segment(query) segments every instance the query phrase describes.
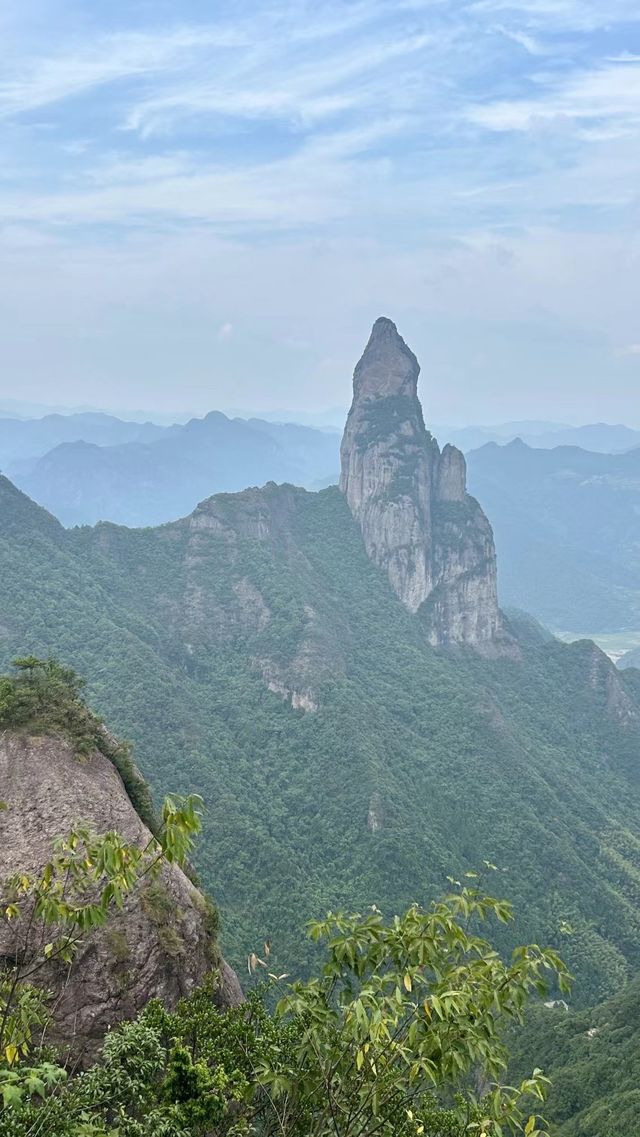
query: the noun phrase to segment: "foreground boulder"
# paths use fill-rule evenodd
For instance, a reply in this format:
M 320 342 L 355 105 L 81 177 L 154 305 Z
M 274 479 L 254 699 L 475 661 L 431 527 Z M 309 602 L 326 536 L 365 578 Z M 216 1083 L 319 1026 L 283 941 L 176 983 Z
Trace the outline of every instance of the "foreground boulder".
M 237 977 L 221 956 L 216 937 L 216 909 L 177 866 L 163 863 L 158 874 L 139 882 L 120 910 L 113 908 L 108 924 L 86 935 L 72 966 L 51 963 L 42 974 L 42 982 L 51 990 L 54 1024 L 49 1038 L 77 1056 L 92 1057 L 107 1030 L 119 1021 L 134 1017 L 152 997 L 170 1007 L 195 988 L 213 968 L 220 975 L 214 999 L 221 1008 L 238 1004 L 243 996 Z M 77 757 L 70 743 L 61 738 L 6 731 L 0 735 L 0 799 L 7 805 L 0 815 L 0 881 L 20 872 L 30 875 L 43 868 L 51 857 L 53 841 L 82 820 L 98 833 L 117 830 L 126 841 L 144 846 L 152 836 L 134 808 L 120 776 L 109 757 L 94 748 L 87 756 Z M 9 924 L 0 926 L 0 956 L 11 962 L 20 946 L 18 932 Z

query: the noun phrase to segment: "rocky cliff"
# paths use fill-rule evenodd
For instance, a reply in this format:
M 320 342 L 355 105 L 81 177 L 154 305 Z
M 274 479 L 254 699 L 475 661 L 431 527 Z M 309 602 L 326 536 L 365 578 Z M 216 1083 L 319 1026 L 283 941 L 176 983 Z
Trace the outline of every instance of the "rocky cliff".
M 41 979 L 55 997 L 52 1002 L 54 1026 L 51 1038 L 78 1055 L 92 1055 L 110 1025 L 135 1016 L 152 997 L 170 1006 L 194 988 L 213 967 L 220 970 L 216 1001 L 222 1008 L 243 1000 L 237 976 L 219 955 L 211 906 L 176 865 L 164 864 L 158 877 L 140 884 L 121 909 L 114 909 L 108 924 L 86 936 L 72 966 L 50 964 Z M 4 731 L 0 736 L 0 798 L 7 806 L 0 815 L 0 881 L 20 872 L 30 874 L 42 869 L 50 859 L 55 836 L 67 834 L 80 819 L 100 833 L 116 829 L 127 841 L 144 846 L 151 836 L 133 807 L 117 771 L 107 757 L 95 749 L 88 757 L 77 757 L 69 743 L 58 737 L 37 737 L 21 732 Z M 19 933 L 6 923 L 0 927 L 0 959 L 14 956 Z
M 340 487 L 360 528 L 369 558 L 386 571 L 393 588 L 405 606 L 424 619 L 429 641 L 434 644 L 460 643 L 491 651 L 509 649 L 497 601 L 496 560 L 491 526 L 477 502 L 466 491 L 466 466 L 462 452 L 447 444 L 441 453 L 437 442 L 426 428 L 417 391 L 419 364 L 390 319 L 380 318 L 374 324 L 370 339 L 353 375 L 353 399 L 342 442 Z

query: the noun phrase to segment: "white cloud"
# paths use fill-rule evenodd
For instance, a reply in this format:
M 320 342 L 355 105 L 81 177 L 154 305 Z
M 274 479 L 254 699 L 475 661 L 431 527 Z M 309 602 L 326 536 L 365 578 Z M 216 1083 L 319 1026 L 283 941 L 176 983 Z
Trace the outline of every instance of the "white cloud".
M 388 185 L 389 170 L 385 163 L 368 159 L 364 151 L 388 135 L 396 133 L 404 120 L 392 117 L 358 129 L 316 135 L 302 143 L 290 157 L 258 165 L 250 164 L 234 168 L 190 166 L 186 157 L 177 153 L 140 160 L 110 159 L 88 171 L 89 187 L 68 192 L 0 194 L 0 213 L 8 219 L 72 226 L 80 224 L 117 223 L 136 226 L 143 222 L 156 225 L 162 221 L 198 221 L 236 228 L 269 226 L 278 230 L 318 224 L 347 215 L 362 204 L 362 185 L 364 179 L 370 192 L 379 178 Z
M 633 342 L 637 331 L 637 261 L 624 238 L 564 236 L 552 230 L 537 230 L 520 238 L 477 235 L 463 242 L 417 242 L 407 250 L 361 240 L 315 242 L 294 238 L 252 246 L 243 241 L 221 240 L 204 227 L 180 233 L 136 234 L 123 246 L 108 248 L 93 244 L 72 253 L 63 243 L 0 262 L 0 286 L 6 298 L 0 317 L 0 373 L 19 374 L 27 398 L 36 394 L 44 358 L 47 381 L 58 386 L 58 401 L 71 401 L 74 388 L 85 402 L 104 403 L 106 385 L 113 404 L 199 407 L 202 411 L 222 406 L 273 406 L 336 405 L 349 398 L 351 372 L 373 319 L 384 312 L 394 318 L 423 363 L 422 392 L 430 422 L 484 414 L 485 420 L 535 416 L 579 406 L 586 419 L 637 419 L 637 395 L 629 389 L 629 364 L 615 358 L 614 345 Z M 218 357 L 218 330 L 231 313 L 243 336 L 231 336 Z M 38 336 L 19 322 L 26 304 L 38 313 Z M 293 332 L 306 348 L 302 366 L 298 347 L 287 343 Z M 538 338 L 547 352 L 536 355 Z
M 537 77 L 540 93 L 537 98 L 501 100 L 469 106 L 467 113 L 470 121 L 495 131 L 523 131 L 547 122 L 564 119 L 580 123 L 595 120 L 624 123 L 634 127 L 640 126 L 640 66 L 629 64 L 623 66 L 609 64 L 590 70 L 575 73 L 559 79 L 554 75 L 541 75 Z
M 130 33 L 100 37 L 98 44 L 84 43 L 72 52 L 63 52 L 30 60 L 22 58 L 5 79 L 0 82 L 0 114 L 5 116 L 41 108 L 109 83 L 126 78 L 139 77 L 176 66 L 184 54 L 214 47 L 229 48 L 242 42 L 236 30 L 227 28 L 221 29 L 186 27 L 163 32 L 144 34 Z
M 636 0 L 478 0 L 470 5 L 470 10 L 486 15 L 497 14 L 509 14 L 524 20 L 537 29 L 568 31 L 592 31 L 619 23 L 629 23 L 640 22 L 640 12 Z
M 532 56 L 541 56 L 547 54 L 550 49 L 545 47 L 540 40 L 522 30 L 508 28 L 503 25 L 496 25 L 493 30 L 508 39 L 517 44 Z
M 0 98 L 3 132 L 0 184 L 0 286 L 10 308 L 0 313 L 0 362 L 5 374 L 74 376 L 129 386 L 138 376 L 181 375 L 187 337 L 189 367 L 208 384 L 217 350 L 223 359 L 229 402 L 237 403 L 238 376 L 231 369 L 253 339 L 261 340 L 243 375 L 286 376 L 286 353 L 295 351 L 295 378 L 326 385 L 327 401 L 337 401 L 368 323 L 383 310 L 407 322 L 429 364 L 473 398 L 473 382 L 492 382 L 490 328 L 543 326 L 579 345 L 592 334 L 602 349 L 598 366 L 611 356 L 629 380 L 630 366 L 618 345 L 636 343 L 640 254 L 637 239 L 640 60 L 630 51 L 611 51 L 625 43 L 621 27 L 601 36 L 603 24 L 638 18 L 627 0 L 269 0 L 219 0 L 215 24 L 187 24 L 198 3 L 184 0 L 182 27 L 153 26 L 153 6 L 138 5 L 150 22 L 141 30 L 106 34 L 98 5 L 90 6 L 96 35 L 57 25 L 39 55 L 27 34 L 21 49 L 6 51 Z M 456 371 L 431 352 L 430 337 L 450 327 L 452 353 L 464 342 L 467 323 L 476 340 Z M 273 393 L 285 405 L 285 389 Z
M 197 115 L 222 115 L 255 120 L 272 118 L 309 124 L 355 107 L 379 102 L 385 92 L 392 103 L 402 89 L 392 62 L 420 54 L 434 39 L 424 33 L 411 36 L 358 42 L 345 48 L 339 44 L 316 59 L 284 63 L 283 43 L 261 50 L 256 46 L 240 59 L 233 58 L 216 70 L 212 77 L 192 83 L 180 83 L 174 89 L 138 102 L 129 113 L 125 126 L 146 135 L 173 129 L 181 118 Z

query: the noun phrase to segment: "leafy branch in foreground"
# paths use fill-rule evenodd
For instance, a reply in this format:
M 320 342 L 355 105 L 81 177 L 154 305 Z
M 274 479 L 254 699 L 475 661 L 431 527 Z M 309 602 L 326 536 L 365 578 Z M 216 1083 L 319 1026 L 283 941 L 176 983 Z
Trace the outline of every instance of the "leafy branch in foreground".
M 533 945 L 517 949 L 508 965 L 473 928 L 486 919 L 511 920 L 510 905 L 466 887 L 424 910 L 415 906 L 387 923 L 375 908 L 364 915 L 331 914 L 310 926 L 311 938 L 326 942 L 326 962 L 316 979 L 283 985 L 278 978 L 250 993 L 248 1003 L 218 1014 L 211 998 L 215 976 L 171 1011 L 152 1001 L 136 1021 L 122 1025 L 107 1036 L 99 1062 L 85 1073 L 62 1082 L 30 1072 L 31 1084 L 0 1113 L 0 1137 L 211 1137 L 380 1137 L 491 1137 L 519 1133 L 534 1137 L 547 1130 L 537 1111 L 548 1083 L 539 1069 L 515 1088 L 500 1084 L 507 1058 L 503 1029 L 520 1017 L 530 995 L 546 990 L 546 980 L 567 989 L 567 970 L 555 954 Z M 269 968 L 267 950 L 263 961 L 251 953 L 250 970 Z M 272 993 L 280 988 L 281 1000 L 272 1010 Z
M 32 1047 L 34 1030 L 44 1031 L 49 1020 L 47 992 L 38 982 L 48 965 L 58 961 L 71 966 L 78 947 L 93 930 L 105 924 L 113 906 L 121 909 L 127 896 L 142 878 L 157 872 L 162 861 L 185 863 L 201 825 L 201 799 L 195 795 L 187 798 L 167 797 L 163 806 L 161 827 L 144 846 L 126 842 L 115 830 L 98 836 L 85 825 L 77 825 L 68 835 L 55 841 L 51 859 L 37 874 L 18 873 L 0 886 L 0 928 L 3 924 L 4 959 L 0 975 L 0 1061 L 5 1063 L 5 1073 L 0 1072 L 0 1092 L 14 1101 L 19 1089 L 15 1078 L 5 1074 L 26 1059 Z
M 336 914 L 309 925 L 311 938 L 327 942 L 327 960 L 319 978 L 292 984 L 277 1005 L 278 1021 L 299 1027 L 299 1044 L 292 1059 L 277 1051 L 267 1056 L 258 1067 L 258 1081 L 267 1095 L 262 1132 L 347 1137 L 366 1137 L 408 1134 L 474 1133 L 498 1137 L 508 1130 L 534 1136 L 541 1131 L 537 1117 L 523 1113 L 528 1099 L 544 1099 L 546 1080 L 538 1070 L 517 1088 L 500 1085 L 508 1055 L 502 1037 L 506 1022 L 519 1021 L 531 993 L 545 994 L 550 979 L 566 991 L 570 976 L 556 953 L 533 945 L 516 949 L 509 964 L 504 963 L 488 941 L 470 931 L 473 924 L 492 916 L 505 923 L 513 917 L 508 904 L 463 887 L 426 911 L 416 906 L 387 924 L 377 909 L 364 916 Z

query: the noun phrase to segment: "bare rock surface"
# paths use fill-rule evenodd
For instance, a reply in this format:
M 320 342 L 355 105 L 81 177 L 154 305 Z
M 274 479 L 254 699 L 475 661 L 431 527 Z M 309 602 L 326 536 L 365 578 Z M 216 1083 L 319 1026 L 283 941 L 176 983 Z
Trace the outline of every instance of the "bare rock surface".
M 424 617 L 430 642 L 437 644 L 466 644 L 491 652 L 514 651 L 505 631 L 497 600 L 496 559 L 491 527 L 477 502 L 466 493 L 466 463 L 461 452 L 449 444 L 442 451 L 425 426 L 417 389 L 419 364 L 390 319 L 382 317 L 375 323 L 368 343 L 353 375 L 353 400 L 342 441 L 340 487 L 361 530 L 368 556 L 387 572 L 391 585 L 407 609 Z
M 54 1039 L 74 1053 L 92 1057 L 108 1028 L 122 1020 L 134 1017 L 152 997 L 170 1007 L 196 987 L 211 968 L 220 970 L 215 1002 L 221 1007 L 235 1005 L 244 998 L 236 975 L 220 956 L 207 902 L 178 866 L 164 863 L 157 878 L 139 884 L 121 910 L 114 909 L 107 925 L 86 936 L 70 969 L 54 964 L 48 966 L 42 982 L 53 991 Z M 151 836 L 130 802 L 120 777 L 110 760 L 96 750 L 85 758 L 78 758 L 64 739 L 5 732 L 0 736 L 0 798 L 8 806 L 0 815 L 0 880 L 19 872 L 34 874 L 50 860 L 54 837 L 68 833 L 80 820 L 99 833 L 116 829 L 127 841 L 144 846 Z M 0 930 L 0 955 L 10 957 L 15 950 L 14 932 L 6 926 Z

